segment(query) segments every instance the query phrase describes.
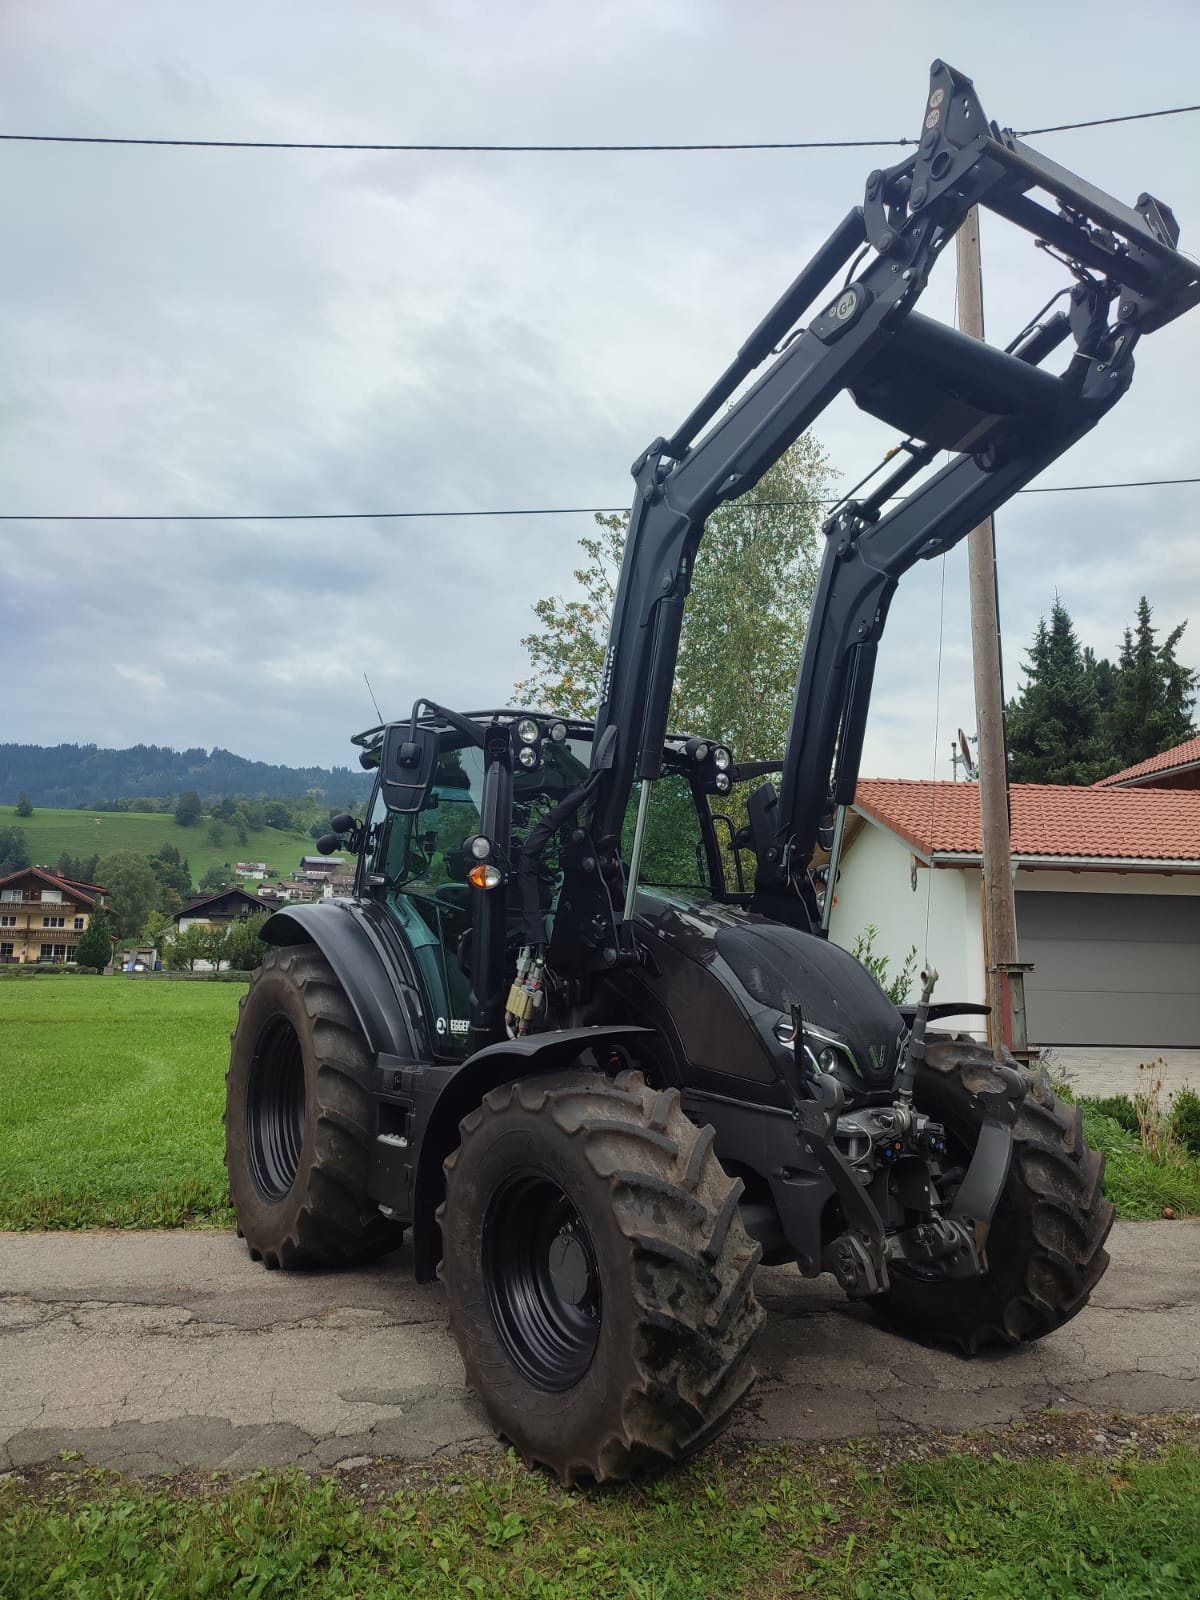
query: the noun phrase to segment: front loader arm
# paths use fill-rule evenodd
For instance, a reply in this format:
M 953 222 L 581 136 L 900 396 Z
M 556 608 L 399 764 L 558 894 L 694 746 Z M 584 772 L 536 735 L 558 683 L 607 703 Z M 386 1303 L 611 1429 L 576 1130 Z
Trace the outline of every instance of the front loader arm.
M 657 439 L 633 466 L 636 490 L 600 689 L 593 769 L 600 774 L 563 857 L 564 878 L 551 955 L 556 971 L 579 976 L 633 959 L 620 833 L 633 784 L 659 776 L 685 601 L 705 520 L 722 501 L 745 494 L 844 388 L 866 410 L 905 431 L 907 459 L 871 499 L 847 503 L 827 524 L 829 539 L 805 644 L 780 795 L 767 794 L 753 810 L 760 907 L 804 924 L 805 873 L 823 814 L 854 792 L 875 651 L 897 581 L 915 562 L 946 550 L 1093 426 L 1129 386 L 1136 339 L 1200 300 L 1198 269 L 1175 249 L 1178 231 L 1170 210 L 1147 194 L 1127 208 L 987 123 L 969 79 L 935 61 L 917 154 L 890 169 L 869 174 L 863 206 L 851 211 L 742 348 L 734 362 L 670 439 Z M 976 204 L 988 207 L 1053 245 L 1075 276 L 1069 314 L 1054 317 L 1004 352 L 913 313 L 933 265 Z M 796 323 L 861 247 L 867 261 L 801 329 Z M 954 459 L 885 516 L 886 501 L 944 449 Z M 1060 377 L 1039 365 L 1069 336 L 1076 350 Z M 753 387 L 718 417 L 743 380 L 772 353 L 776 357 Z M 1055 211 L 1028 196 L 1037 188 L 1054 197 Z

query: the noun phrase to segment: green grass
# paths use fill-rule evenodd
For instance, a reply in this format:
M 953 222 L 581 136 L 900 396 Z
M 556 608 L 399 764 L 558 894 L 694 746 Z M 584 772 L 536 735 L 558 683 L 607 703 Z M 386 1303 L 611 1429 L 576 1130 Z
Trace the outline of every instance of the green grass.
M 1092 1147 L 1104 1153 L 1106 1160 L 1104 1185 L 1106 1195 L 1114 1204 L 1120 1217 L 1138 1220 L 1161 1218 L 1164 1208 L 1171 1208 L 1180 1216 L 1200 1215 L 1200 1162 L 1183 1151 L 1178 1159 L 1168 1162 L 1155 1162 L 1136 1137 L 1113 1118 L 1101 1113 L 1085 1101 L 1082 1105 L 1086 1138 Z
M 242 986 L 80 976 L 0 985 L 0 1229 L 177 1226 L 193 1221 L 231 1225 L 223 1157 L 224 1072 Z
M 895 1464 L 881 1448 L 793 1449 L 723 1461 L 714 1454 L 654 1485 L 570 1494 L 512 1464 L 425 1476 L 360 1500 L 331 1478 L 311 1482 L 298 1472 L 262 1474 L 236 1484 L 135 1483 L 96 1474 L 61 1474 L 38 1490 L 14 1481 L 0 1487 L 0 1596 L 23 1600 L 174 1600 L 204 1595 L 262 1600 L 382 1600 L 386 1597 L 531 1597 L 535 1600 L 769 1600 L 808 1594 L 839 1600 L 1193 1600 L 1200 1587 L 1200 1447 L 1186 1437 L 1156 1456 L 1019 1458 L 973 1450 Z
M 305 833 L 264 828 L 251 831 L 245 845 L 239 844 L 233 829 L 225 824 L 223 843 L 213 846 L 208 840 L 210 821 L 206 818 L 190 829 L 177 826 L 172 815 L 153 813 L 117 813 L 37 808 L 32 817 L 24 819 L 0 813 L 0 826 L 11 826 L 24 831 L 32 861 L 53 868 L 64 851 L 76 856 L 106 855 L 121 849 L 154 856 L 164 844 L 174 845 L 189 862 L 193 883 L 197 883 L 208 868 L 242 860 L 263 860 L 279 874 L 291 874 L 303 854 L 316 852 L 313 840 Z

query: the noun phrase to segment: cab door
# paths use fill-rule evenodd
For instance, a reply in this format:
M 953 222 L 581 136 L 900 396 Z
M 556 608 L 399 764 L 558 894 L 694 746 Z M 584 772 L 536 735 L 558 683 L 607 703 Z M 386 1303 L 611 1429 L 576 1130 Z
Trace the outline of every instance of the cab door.
M 472 921 L 472 891 L 466 877 L 472 862 L 462 847 L 466 839 L 480 832 L 484 757 L 478 748 L 442 748 L 426 806 L 418 813 L 389 813 L 377 788 L 365 861 L 367 889 L 383 902 L 412 951 L 423 991 L 435 1053 L 459 1058 L 467 1054 L 470 984 L 460 958 Z

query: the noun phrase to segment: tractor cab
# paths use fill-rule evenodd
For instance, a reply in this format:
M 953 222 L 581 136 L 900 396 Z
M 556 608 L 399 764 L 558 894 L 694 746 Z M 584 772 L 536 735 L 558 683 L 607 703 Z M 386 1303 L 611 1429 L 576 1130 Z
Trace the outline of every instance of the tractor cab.
M 428 741 L 428 751 L 409 755 L 416 780 L 423 760 L 427 780 L 400 787 L 386 779 L 414 730 L 410 721 L 377 727 L 357 736 L 363 765 L 379 770 L 368 818 L 356 840 L 359 856 L 356 896 L 384 906 L 411 951 L 428 1016 L 433 1054 L 458 1058 L 504 1034 L 495 991 L 512 983 L 522 941 L 522 902 L 517 867 L 530 836 L 589 779 L 594 725 L 520 708 L 449 716 L 428 708 L 415 725 Z M 664 745 L 663 770 L 650 792 L 638 880 L 642 896 L 660 891 L 675 900 L 748 902 L 753 869 L 735 840 L 744 833 L 746 807 L 730 750 L 700 738 L 672 734 Z M 552 928 L 562 884 L 562 829 L 552 827 L 536 858 L 537 907 Z M 628 807 L 619 854 L 629 860 L 639 808 L 635 798 Z M 485 945 L 493 971 L 481 970 Z

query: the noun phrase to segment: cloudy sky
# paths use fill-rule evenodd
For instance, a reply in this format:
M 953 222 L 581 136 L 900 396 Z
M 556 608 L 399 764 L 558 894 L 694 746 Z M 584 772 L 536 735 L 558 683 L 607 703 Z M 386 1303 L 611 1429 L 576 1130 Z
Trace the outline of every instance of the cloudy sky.
M 674 428 L 889 153 L 858 151 L 588 155 L 382 154 L 96 147 L 0 144 L 5 227 L 0 260 L 0 512 L 20 516 L 496 508 L 628 503 L 628 463 L 651 438 Z M 972 74 L 988 115 L 1017 129 L 1200 100 L 1200 15 L 1190 3 L 964 6 L 693 0 L 412 4 L 387 0 L 10 0 L 0 11 L 0 131 L 223 139 L 540 143 L 889 138 L 917 131 L 933 55 Z M 536 596 L 567 590 L 585 517 L 298 524 L 170 521 L 0 522 L 0 740 L 220 745 L 255 758 L 298 764 L 345 761 L 347 733 L 373 720 L 362 672 L 390 715 L 422 691 L 461 706 L 502 701 L 526 667 L 519 643 Z M 1185 659 L 1200 667 L 1200 486 L 1020 498 L 997 519 L 1008 684 L 1013 685 L 1031 628 L 1058 591 L 1088 644 L 1112 654 L 1143 590 L 1164 627 L 1191 616 Z M 920 567 L 901 586 L 882 651 L 864 772 L 946 776 L 953 729 L 973 726 L 964 548 L 940 564 Z M 1045 476 L 1055 483 L 1196 475 L 1200 313 L 1141 344 L 1134 390 L 1101 428 Z M 1176 208 L 1185 245 L 1200 251 L 1200 115 L 1043 136 L 1040 148 L 1126 199 L 1149 188 Z M 984 224 L 988 333 L 1004 343 L 1059 283 L 1026 239 Z M 849 483 L 892 438 L 841 401 L 816 431 Z M 945 261 L 922 309 L 952 314 L 953 264 Z

